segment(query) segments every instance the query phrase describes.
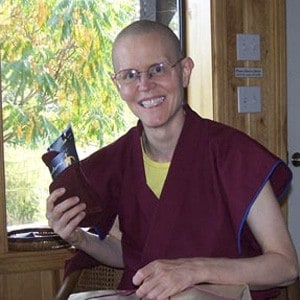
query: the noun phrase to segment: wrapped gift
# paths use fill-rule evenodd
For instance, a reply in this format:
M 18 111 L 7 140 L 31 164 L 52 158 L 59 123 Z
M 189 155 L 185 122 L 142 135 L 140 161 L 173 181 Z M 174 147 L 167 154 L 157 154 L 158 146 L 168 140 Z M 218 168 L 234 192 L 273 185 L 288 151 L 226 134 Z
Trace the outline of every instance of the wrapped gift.
M 96 223 L 97 219 L 102 211 L 102 208 L 100 203 L 100 199 L 96 192 L 89 183 L 88 179 L 85 175 L 81 167 L 75 144 L 75 141 L 71 125 L 68 125 L 66 129 L 61 134 L 49 147 L 46 152 L 42 157 L 43 161 L 48 167 L 53 180 L 49 187 L 50 193 L 57 189 L 62 187 L 66 189 L 66 192 L 55 202 L 55 206 L 64 200 L 71 197 L 76 196 L 87 205 L 86 212 L 86 218 L 79 225 L 83 227 L 89 227 Z

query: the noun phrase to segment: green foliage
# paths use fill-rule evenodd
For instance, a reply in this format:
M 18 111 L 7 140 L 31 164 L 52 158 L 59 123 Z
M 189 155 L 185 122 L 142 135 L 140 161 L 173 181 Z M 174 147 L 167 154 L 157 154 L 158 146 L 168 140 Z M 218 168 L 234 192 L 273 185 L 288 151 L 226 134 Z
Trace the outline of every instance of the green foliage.
M 109 75 L 112 71 L 111 58 L 111 48 L 114 37 L 123 26 L 135 19 L 138 0 L 0 0 L 0 40 L 2 83 L 2 105 L 5 151 L 7 215 L 8 225 L 31 223 L 41 220 L 44 214 L 50 176 L 48 170 L 41 161 L 41 151 L 45 151 L 44 145 L 49 145 L 68 124 L 72 123 L 77 146 L 96 145 L 101 146 L 110 142 L 125 129 L 124 112 L 126 108 L 116 92 Z M 30 148 L 44 149 L 38 152 Z M 33 157 L 28 157 L 27 153 L 32 153 Z
M 112 40 L 125 22 L 131 22 L 135 13 L 135 1 L 91 0 L 15 0 L 13 1 L 4 1 L 0 6 L 5 15 L 9 17 L 9 22 L 1 25 L 0 40 L 2 51 L 2 82 L 4 129 L 4 141 L 11 144 L 33 147 L 52 142 L 59 132 L 69 123 L 73 124 L 77 142 L 80 146 L 90 142 L 103 146 L 112 135 L 117 134 L 124 129 L 123 112 L 123 105 L 108 75 L 112 72 L 111 53 Z
M 46 196 L 45 197 L 46 190 L 43 195 L 40 190 L 43 185 L 42 181 L 46 179 L 46 176 L 42 176 L 44 170 L 36 164 L 36 152 L 25 150 L 22 148 L 14 148 L 7 145 L 5 149 L 7 154 L 6 165 L 6 175 L 7 219 L 7 225 L 14 225 L 32 223 L 39 221 L 42 217 L 39 211 L 45 211 L 45 209 L 41 210 L 41 206 L 42 202 L 45 202 Z

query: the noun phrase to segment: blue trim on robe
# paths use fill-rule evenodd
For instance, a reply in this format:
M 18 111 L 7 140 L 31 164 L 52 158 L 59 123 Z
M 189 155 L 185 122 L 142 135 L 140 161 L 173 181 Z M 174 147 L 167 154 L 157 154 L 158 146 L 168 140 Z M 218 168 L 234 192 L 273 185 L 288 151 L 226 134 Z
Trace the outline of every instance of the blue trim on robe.
M 259 194 L 265 185 L 270 179 L 272 175 L 276 169 L 280 164 L 285 163 L 281 160 L 277 160 L 274 165 L 260 187 L 255 194 L 253 198 L 250 202 L 241 221 L 238 232 L 238 237 L 237 246 L 239 255 L 241 255 L 242 250 L 241 249 L 241 237 L 243 229 L 248 217 L 249 212 L 257 198 Z M 280 195 L 276 196 L 277 200 L 280 201 L 281 199 L 285 194 L 289 188 L 292 179 L 292 175 L 288 183 L 285 188 Z
M 94 225 L 93 228 L 95 232 L 98 237 L 99 240 L 104 240 L 106 237 L 107 236 L 103 234 L 99 227 L 99 226 Z

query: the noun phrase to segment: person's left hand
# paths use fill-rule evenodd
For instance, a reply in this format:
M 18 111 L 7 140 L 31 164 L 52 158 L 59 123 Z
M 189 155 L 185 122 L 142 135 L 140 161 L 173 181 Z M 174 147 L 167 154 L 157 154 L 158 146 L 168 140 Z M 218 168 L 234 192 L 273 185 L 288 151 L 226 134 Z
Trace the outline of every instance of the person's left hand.
M 183 259 L 178 259 L 174 260 L 157 260 L 150 263 L 137 271 L 133 278 L 133 282 L 138 288 L 136 294 L 139 298 L 143 298 L 160 300 L 167 299 L 171 296 L 176 294 L 193 285 L 193 282 L 191 264 L 189 264 L 187 260 Z

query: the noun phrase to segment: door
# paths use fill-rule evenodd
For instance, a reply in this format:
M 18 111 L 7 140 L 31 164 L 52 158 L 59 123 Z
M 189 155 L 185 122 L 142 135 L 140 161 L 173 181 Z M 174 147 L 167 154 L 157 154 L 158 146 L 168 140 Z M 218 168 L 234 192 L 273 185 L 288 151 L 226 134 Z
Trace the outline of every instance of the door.
M 287 8 L 287 71 L 288 79 L 287 77 L 288 85 L 288 141 L 289 163 L 294 176 L 291 193 L 289 198 L 288 207 L 288 212 L 289 228 L 297 250 L 299 259 L 300 259 L 300 166 L 296 167 L 291 162 L 293 153 L 300 152 L 300 95 L 299 91 L 300 81 L 300 36 L 299 32 L 300 24 L 300 20 L 299 16 L 300 12 L 300 0 L 286 0 Z

